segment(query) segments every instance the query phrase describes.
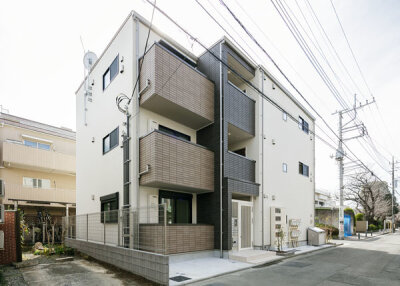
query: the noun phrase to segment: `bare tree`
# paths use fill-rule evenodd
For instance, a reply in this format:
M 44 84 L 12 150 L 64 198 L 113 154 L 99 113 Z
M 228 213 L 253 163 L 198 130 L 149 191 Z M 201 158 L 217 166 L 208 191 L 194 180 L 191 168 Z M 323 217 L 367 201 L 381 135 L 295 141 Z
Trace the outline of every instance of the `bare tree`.
M 345 187 L 344 196 L 345 200 L 354 202 L 356 205 L 356 209 L 364 214 L 366 220 L 371 221 L 381 221 L 391 214 L 391 200 L 392 196 L 389 190 L 387 182 L 378 181 L 372 174 L 363 172 L 365 173 L 357 173 L 349 177 L 349 179 Z

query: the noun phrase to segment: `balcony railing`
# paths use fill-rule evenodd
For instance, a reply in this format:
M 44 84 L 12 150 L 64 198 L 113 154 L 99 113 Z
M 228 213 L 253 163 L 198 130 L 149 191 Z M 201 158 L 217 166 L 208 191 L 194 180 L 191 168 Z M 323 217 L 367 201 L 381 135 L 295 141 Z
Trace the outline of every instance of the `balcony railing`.
M 187 191 L 197 193 L 211 192 L 214 191 L 214 153 L 204 147 L 166 134 L 156 130 L 140 139 L 140 172 L 141 170 L 140 184 L 146 186 Z
M 228 151 L 225 156 L 225 176 L 235 179 L 242 180 L 250 182 L 255 182 L 255 167 L 256 161 L 240 155 L 230 151 Z
M 75 204 L 76 200 L 76 190 L 70 189 L 48 188 L 50 189 L 37 188 L 25 187 L 21 185 L 8 183 L 6 181 L 5 188 L 6 188 L 5 199 L 9 201 L 9 202 L 17 200 L 20 201 L 24 201 L 32 203 L 60 203 L 64 204 L 66 203 L 71 204 Z
M 20 144 L 9 142 L 3 142 L 2 156 L 4 165 L 7 166 L 7 165 L 20 168 L 34 169 L 42 171 L 61 173 L 75 174 L 75 163 L 76 165 L 75 155 L 71 155 L 58 152 L 39 149 L 30 147 Z
M 142 71 L 140 75 L 140 103 L 142 107 L 147 109 L 190 127 L 196 130 L 208 125 L 214 121 L 214 84 L 198 71 L 176 56 L 158 44 L 154 44 L 144 58 L 143 61 Z

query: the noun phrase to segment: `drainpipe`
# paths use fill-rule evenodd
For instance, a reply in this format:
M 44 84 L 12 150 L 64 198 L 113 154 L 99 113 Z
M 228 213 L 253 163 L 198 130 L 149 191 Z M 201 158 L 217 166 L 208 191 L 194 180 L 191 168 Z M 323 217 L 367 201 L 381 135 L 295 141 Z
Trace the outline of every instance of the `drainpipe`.
M 264 199 L 264 100 L 263 96 L 264 92 L 264 72 L 262 68 L 261 69 L 261 83 L 262 93 L 261 98 L 262 104 L 261 121 L 262 119 L 261 136 L 261 154 L 262 152 L 261 161 L 261 183 L 262 189 L 261 187 L 262 201 L 262 250 L 264 250 Z
M 225 42 L 225 40 L 223 40 L 220 44 L 220 84 L 220 103 L 219 108 L 220 114 L 220 132 L 219 136 L 220 140 L 220 159 L 219 157 L 220 163 L 220 172 L 219 176 L 220 176 L 219 180 L 220 194 L 220 258 L 223 258 L 223 226 L 222 228 L 223 220 L 223 205 L 222 201 L 223 197 L 222 191 L 223 193 L 223 148 L 223 94 L 223 79 L 222 56 L 222 46 Z

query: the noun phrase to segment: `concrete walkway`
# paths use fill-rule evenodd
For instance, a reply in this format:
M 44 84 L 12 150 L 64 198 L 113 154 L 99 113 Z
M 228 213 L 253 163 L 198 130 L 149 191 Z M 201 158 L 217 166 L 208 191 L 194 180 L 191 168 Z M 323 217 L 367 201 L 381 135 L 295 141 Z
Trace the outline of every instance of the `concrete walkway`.
M 291 256 L 279 256 L 275 255 L 275 252 L 265 251 L 263 252 L 268 253 L 265 258 L 254 263 L 247 263 L 230 259 L 222 259 L 218 257 L 209 257 L 193 258 L 189 260 L 170 263 L 170 285 L 183 285 L 235 272 L 246 269 L 263 265 L 273 264 L 292 257 L 297 256 L 336 246 L 331 244 L 321 246 L 302 246 L 295 248 L 295 253 Z M 171 280 L 172 277 L 183 276 L 183 279 L 188 278 L 190 279 L 179 282 Z M 260 251 L 256 250 L 258 256 Z M 251 252 L 247 251 L 245 252 L 249 253 Z

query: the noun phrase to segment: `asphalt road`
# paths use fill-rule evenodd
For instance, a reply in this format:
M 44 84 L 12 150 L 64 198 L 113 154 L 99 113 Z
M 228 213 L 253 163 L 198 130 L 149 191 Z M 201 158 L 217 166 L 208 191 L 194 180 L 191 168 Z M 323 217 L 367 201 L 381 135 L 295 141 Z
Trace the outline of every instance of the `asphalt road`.
M 383 285 L 387 286 L 392 285 L 400 286 L 400 233 L 384 235 L 361 241 L 344 241 L 344 245 L 303 256 L 296 257 L 286 260 L 274 265 L 250 269 L 192 284 L 193 285 L 214 286 L 237 285 L 272 285 L 277 286 L 294 285 L 298 286 L 307 285 L 331 286 L 350 285 L 370 286 Z

